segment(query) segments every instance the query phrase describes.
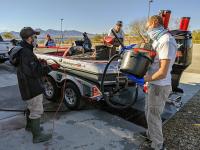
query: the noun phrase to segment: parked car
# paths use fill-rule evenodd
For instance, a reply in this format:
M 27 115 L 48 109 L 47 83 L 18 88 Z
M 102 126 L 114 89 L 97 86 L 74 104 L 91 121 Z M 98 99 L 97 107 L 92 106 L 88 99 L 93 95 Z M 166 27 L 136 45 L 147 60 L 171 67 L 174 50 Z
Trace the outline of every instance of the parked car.
M 13 46 L 17 45 L 17 44 L 19 41 L 15 39 L 9 40 L 3 40 L 3 39 L 0 34 L 0 63 L 4 63 L 5 61 L 9 59 L 8 56 L 8 52 Z

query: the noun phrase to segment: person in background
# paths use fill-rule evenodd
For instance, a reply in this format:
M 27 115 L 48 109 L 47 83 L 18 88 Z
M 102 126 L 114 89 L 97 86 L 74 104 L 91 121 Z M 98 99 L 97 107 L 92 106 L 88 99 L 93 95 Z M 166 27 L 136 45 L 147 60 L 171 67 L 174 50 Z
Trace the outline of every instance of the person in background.
M 114 28 L 110 29 L 109 34 L 108 32 L 108 36 L 112 36 L 114 38 L 113 45 L 113 46 L 110 50 L 109 54 L 109 58 L 110 58 L 114 55 L 115 55 L 117 51 L 117 47 L 120 51 L 121 47 L 121 46 L 119 42 L 115 37 L 113 33 L 114 31 L 115 33 L 123 45 L 124 43 L 124 39 L 125 35 L 123 29 L 122 31 L 123 23 L 122 21 L 117 21 L 116 26 L 115 24 Z
M 150 139 L 151 143 L 151 148 L 155 149 L 156 150 L 163 150 L 165 149 L 162 130 L 162 121 L 161 114 L 163 113 L 166 101 L 168 100 L 169 95 L 171 91 L 171 75 L 172 65 L 174 64 L 176 56 L 177 44 L 174 38 L 163 26 L 163 21 L 161 17 L 157 15 L 153 16 L 151 16 L 148 21 L 146 26 L 148 30 L 147 29 L 147 33 L 152 41 L 153 41 L 152 45 L 153 49 L 157 52 L 157 54 L 151 66 L 147 73 L 144 77 L 145 82 L 148 82 L 148 93 L 146 97 L 145 106 L 145 112 L 148 128 L 146 133 L 142 134 L 147 137 Z
M 4 41 L 1 35 L 0 36 L 0 42 L 3 42 Z
M 56 44 L 49 34 L 46 35 L 46 40 L 44 45 L 46 46 L 44 47 L 49 47 L 56 46 Z
M 17 46 L 21 43 L 17 40 L 15 39 L 13 39 L 9 41 L 11 42 L 13 46 Z
M 91 41 L 88 36 L 86 32 L 84 32 L 83 35 L 83 42 L 84 54 L 86 52 L 90 52 L 92 47 L 92 45 Z
M 121 41 L 123 44 L 124 42 L 124 40 L 125 34 L 122 28 L 123 26 L 123 22 L 121 21 L 117 21 L 116 26 L 115 24 L 114 28 L 112 28 L 109 32 L 108 36 L 113 36 L 114 37 L 112 30 L 113 30 Z M 119 44 L 118 45 L 119 47 Z
M 37 45 L 36 41 L 36 37 L 40 33 L 34 30 L 30 27 L 25 27 L 20 31 L 20 35 L 22 39 L 22 40 L 19 45 L 20 45 L 21 49 L 18 55 L 17 60 L 18 58 L 17 69 L 17 73 L 18 83 L 21 95 L 23 100 L 26 102 L 28 110 L 27 109 L 26 116 L 27 122 L 25 130 L 28 131 L 32 132 L 33 138 L 33 143 L 37 143 L 47 141 L 53 136 L 50 134 L 45 134 L 42 132 L 42 128 L 40 126 L 40 118 L 44 111 L 43 108 L 43 94 L 44 90 L 42 84 L 42 78 L 48 74 L 51 70 L 47 64 L 45 63 L 41 63 L 33 52 L 33 48 Z

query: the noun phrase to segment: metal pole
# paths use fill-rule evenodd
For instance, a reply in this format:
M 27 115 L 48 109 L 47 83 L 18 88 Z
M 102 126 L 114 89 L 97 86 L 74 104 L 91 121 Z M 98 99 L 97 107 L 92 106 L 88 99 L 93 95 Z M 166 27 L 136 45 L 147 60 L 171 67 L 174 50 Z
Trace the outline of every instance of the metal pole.
M 63 28 L 62 30 L 63 20 L 65 19 L 60 19 L 61 21 L 61 44 L 63 41 Z
M 148 20 L 150 16 L 151 7 L 151 3 L 153 3 L 153 0 L 149 0 L 148 9 Z

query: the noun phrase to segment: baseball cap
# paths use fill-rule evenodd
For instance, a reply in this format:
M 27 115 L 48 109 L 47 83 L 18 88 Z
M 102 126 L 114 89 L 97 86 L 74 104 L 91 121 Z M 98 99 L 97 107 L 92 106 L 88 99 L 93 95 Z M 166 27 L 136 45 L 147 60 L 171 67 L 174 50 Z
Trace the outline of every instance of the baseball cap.
M 41 33 L 39 32 L 34 30 L 30 27 L 24 27 L 20 32 L 20 36 L 22 39 L 26 39 L 34 35 L 34 34 L 38 35 Z
M 121 26 L 123 25 L 123 22 L 121 21 L 117 21 L 116 25 Z

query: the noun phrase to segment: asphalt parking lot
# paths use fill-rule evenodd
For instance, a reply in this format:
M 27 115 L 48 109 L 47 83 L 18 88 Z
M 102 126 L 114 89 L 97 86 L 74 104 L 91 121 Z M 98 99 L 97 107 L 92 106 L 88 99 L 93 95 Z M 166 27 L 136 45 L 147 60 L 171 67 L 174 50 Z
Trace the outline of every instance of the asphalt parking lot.
M 115 116 L 103 111 L 90 108 L 80 111 L 69 111 L 65 108 L 63 108 L 66 112 L 59 113 L 54 122 L 55 126 L 53 132 L 54 137 L 52 141 L 35 145 L 32 145 L 31 134 L 26 132 L 23 128 L 25 125 L 25 119 L 22 112 L 14 112 L 0 111 L 0 131 L 1 135 L 0 142 L 0 149 L 7 150 L 11 150 L 14 146 L 19 145 L 19 147 L 15 147 L 16 150 L 31 149 L 29 150 L 42 149 L 66 149 L 73 150 L 71 149 L 80 150 L 84 149 L 91 150 L 118 149 L 129 149 L 136 148 L 143 142 L 142 138 L 138 136 L 138 132 L 144 131 L 144 128 L 133 124 L 119 117 Z M 20 96 L 16 78 L 15 71 L 11 68 L 5 65 L 1 65 L 0 68 L 1 69 L 0 74 L 0 96 L 0 109 L 4 109 L 15 110 L 13 109 L 22 110 L 26 107 Z M 54 113 L 45 113 L 43 121 L 46 130 L 52 133 L 53 119 Z M 57 104 L 45 103 L 45 109 L 48 110 L 49 108 L 54 110 L 57 108 Z M 10 141 L 9 143 L 6 141 Z
M 59 114 L 55 120 L 54 137 L 52 141 L 34 145 L 31 140 L 31 134 L 26 132 L 23 128 L 25 120 L 24 119 L 23 112 L 14 112 L 0 111 L 0 131 L 1 135 L 0 140 L 0 150 L 9 150 L 14 148 L 17 150 L 28 150 L 42 149 L 85 150 L 126 150 L 137 149 L 143 143 L 144 139 L 137 134 L 141 131 L 145 131 L 144 127 L 135 124 L 115 115 L 113 115 L 104 111 L 95 109 L 92 106 L 87 109 L 79 111 L 69 111 L 65 108 L 62 109 L 67 111 Z M 22 110 L 25 108 L 25 104 L 21 99 L 18 88 L 15 70 L 5 65 L 0 65 L 0 109 L 17 109 Z M 200 88 L 200 67 L 198 67 L 200 56 L 200 45 L 194 45 L 193 60 L 192 64 L 183 75 L 181 81 L 181 86 L 185 92 L 182 99 L 185 104 L 191 97 L 197 93 Z M 53 121 L 53 113 L 45 113 L 43 122 L 46 130 L 50 132 L 52 131 Z M 140 93 L 138 101 L 134 106 L 134 108 L 142 111 L 144 106 L 144 94 Z M 175 112 L 174 106 L 169 106 L 169 110 L 165 112 L 167 117 L 172 117 L 169 115 Z M 57 107 L 56 104 L 45 103 L 45 109 Z

